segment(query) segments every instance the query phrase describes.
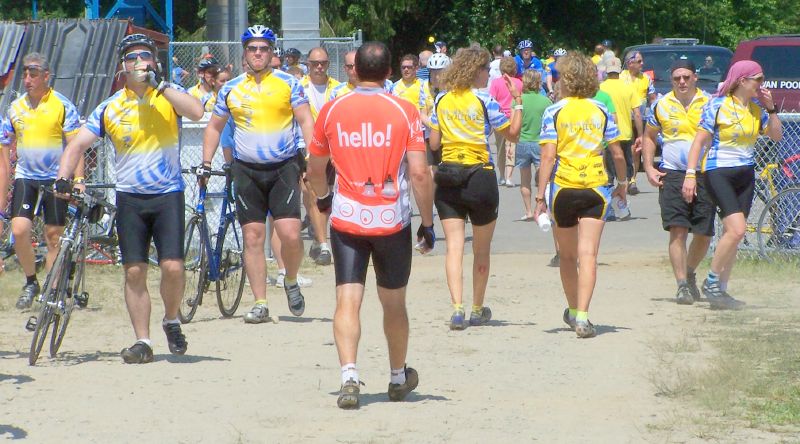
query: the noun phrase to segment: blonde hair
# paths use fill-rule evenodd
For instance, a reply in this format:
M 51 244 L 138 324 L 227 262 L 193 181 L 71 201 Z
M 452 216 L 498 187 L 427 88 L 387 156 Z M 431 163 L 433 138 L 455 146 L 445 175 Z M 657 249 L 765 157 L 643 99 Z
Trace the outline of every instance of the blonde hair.
M 500 62 L 499 68 L 502 73 L 507 75 L 512 76 L 516 75 L 517 71 L 517 67 L 516 60 L 512 57 L 503 57 Z
M 590 98 L 595 95 L 599 87 L 599 82 L 597 76 L 597 69 L 591 59 L 584 55 L 571 50 L 568 54 L 560 58 L 555 64 L 560 76 L 559 82 L 561 89 L 562 97 L 569 97 Z
M 526 70 L 522 76 L 523 92 L 538 92 L 541 88 L 542 79 L 541 78 L 541 73 L 537 70 Z
M 440 82 L 444 89 L 448 91 L 461 91 L 471 89 L 478 74 L 489 63 L 492 58 L 488 51 L 480 47 L 470 47 L 468 48 L 460 48 L 452 59 L 452 63 L 442 72 Z

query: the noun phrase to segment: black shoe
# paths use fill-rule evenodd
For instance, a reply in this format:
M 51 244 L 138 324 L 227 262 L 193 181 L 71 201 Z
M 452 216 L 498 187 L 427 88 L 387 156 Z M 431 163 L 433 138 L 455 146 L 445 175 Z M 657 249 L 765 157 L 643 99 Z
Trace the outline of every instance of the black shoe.
M 632 196 L 637 195 L 638 195 L 640 191 L 639 190 L 637 186 L 635 181 L 631 181 L 628 186 L 627 193 Z
M 720 289 L 718 282 L 710 283 L 706 280 L 704 280 L 702 290 L 710 304 L 710 309 L 725 310 L 741 310 L 746 304 L 745 302 L 737 300 L 724 291 Z
M 38 281 L 31 284 L 27 284 L 23 286 L 22 291 L 16 304 L 16 309 L 25 309 L 30 308 L 32 304 L 34 299 L 40 292 L 40 287 Z
M 357 382 L 352 379 L 350 379 L 341 386 L 339 396 L 337 400 L 337 406 L 342 409 L 359 409 L 359 402 L 360 386 L 365 384 L 362 382 Z
M 137 341 L 134 345 L 121 351 L 121 355 L 125 363 L 130 364 L 139 364 L 148 363 L 153 361 L 153 353 L 151 347 L 144 343 Z
M 291 286 L 285 285 L 284 288 L 286 294 L 289 307 L 291 313 L 295 316 L 300 316 L 303 314 L 305 307 L 304 297 L 302 294 L 299 284 L 295 283 L 295 284 Z
M 687 273 L 687 285 L 692 296 L 695 302 L 701 300 L 701 293 L 696 283 L 696 273 Z
M 419 379 L 417 371 L 414 369 L 409 367 L 405 367 L 406 382 L 402 384 L 394 384 L 390 383 L 388 387 L 388 395 L 391 401 L 401 401 L 412 391 L 418 386 Z
M 691 305 L 694 303 L 695 299 L 694 299 L 689 286 L 688 285 L 683 285 L 679 286 L 676 296 L 677 302 L 680 305 Z
M 162 324 L 164 331 L 167 337 L 169 349 L 172 354 L 182 355 L 186 352 L 188 344 L 182 331 L 180 323 L 165 323 L 167 324 Z

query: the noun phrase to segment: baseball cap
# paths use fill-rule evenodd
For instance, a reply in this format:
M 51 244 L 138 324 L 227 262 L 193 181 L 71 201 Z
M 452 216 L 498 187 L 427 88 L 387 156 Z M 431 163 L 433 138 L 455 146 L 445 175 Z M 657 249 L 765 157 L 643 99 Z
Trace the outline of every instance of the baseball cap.
M 607 62 L 606 68 L 606 72 L 609 73 L 621 73 L 622 69 L 622 65 L 620 59 L 616 57 L 613 58 Z

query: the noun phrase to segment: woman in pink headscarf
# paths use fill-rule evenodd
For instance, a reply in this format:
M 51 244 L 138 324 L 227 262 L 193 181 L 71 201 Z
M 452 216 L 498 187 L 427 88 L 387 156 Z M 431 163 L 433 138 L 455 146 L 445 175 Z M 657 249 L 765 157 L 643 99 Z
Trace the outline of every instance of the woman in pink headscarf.
M 763 87 L 764 77 L 762 68 L 754 61 L 744 60 L 733 64 L 726 79 L 720 86 L 715 97 L 704 108 L 697 133 L 688 155 L 686 174 L 682 190 L 684 199 L 688 202 L 693 201 L 696 190 L 696 180 L 705 180 L 706 187 L 718 208 L 723 223 L 724 231 L 716 247 L 707 278 L 703 282 L 702 291 L 710 303 L 712 309 L 741 309 L 745 304 L 727 294 L 727 286 L 736 257 L 738 245 L 744 237 L 747 219 L 754 195 L 755 175 L 754 147 L 759 135 L 765 134 L 777 143 L 782 137 L 782 128 L 770 91 Z M 704 147 L 700 172 L 695 170 Z

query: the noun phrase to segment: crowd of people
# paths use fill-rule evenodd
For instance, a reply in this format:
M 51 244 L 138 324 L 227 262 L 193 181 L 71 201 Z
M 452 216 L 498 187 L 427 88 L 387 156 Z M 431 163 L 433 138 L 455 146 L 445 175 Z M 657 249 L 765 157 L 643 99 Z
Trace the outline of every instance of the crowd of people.
M 389 82 L 393 58 L 385 44 L 370 41 L 343 57 L 348 82 L 340 83 L 327 74 L 331 63 L 324 47 L 310 50 L 303 64 L 298 50 L 279 52 L 273 30 L 257 24 L 242 33 L 242 75 L 208 57 L 198 63 L 198 84 L 186 89 L 161 77 L 156 60 L 157 45 L 144 34 L 127 35 L 117 46 L 125 86 L 100 104 L 81 127 L 73 104 L 49 86 L 50 67 L 43 56 L 34 52 L 23 57 L 25 94 L 13 102 L 1 125 L 0 187 L 7 188 L 9 149 L 15 144 L 17 158 L 10 221 L 26 282 L 16 307 L 27 310 L 40 292 L 29 241 L 40 184 L 54 188 L 43 200 L 49 265 L 67 217 L 64 197 L 84 186 L 83 154 L 96 139 L 108 136 L 116 151 L 117 229 L 125 278 L 124 293 L 136 341 L 120 353 L 125 363 L 146 363 L 154 360 L 149 328 L 151 308 L 146 282 L 149 245 L 154 240 L 162 275 L 160 290 L 164 305 L 163 327 L 171 353 L 184 354 L 189 346 L 178 319 L 178 306 L 184 291 L 184 180 L 181 174 L 178 137 L 181 118 L 197 120 L 209 112 L 198 182 L 207 180 L 216 151 L 221 145 L 235 185 L 236 210 L 243 232 L 245 270 L 254 301 L 243 322 L 260 323 L 269 320 L 265 244 L 269 217 L 282 270 L 281 281 L 291 314 L 302 317 L 306 305 L 298 272 L 303 255 L 301 208 L 304 203 L 314 237 L 309 254 L 319 265 L 333 264 L 336 284 L 334 336 L 341 367 L 341 390 L 336 404 L 344 409 L 358 408 L 360 384 L 357 362 L 361 309 L 368 265 L 373 263 L 389 352 L 389 399 L 399 402 L 418 386 L 420 374 L 406 363 L 409 327 L 404 295 L 411 273 L 414 247 L 423 254 L 433 250 L 437 239 L 434 220 L 438 215 L 446 242 L 445 272 L 452 306 L 449 328 L 457 330 L 489 324 L 493 314 L 485 298 L 490 274 L 491 248 L 500 202 L 499 186 L 514 187 L 513 170 L 518 168 L 524 220 L 552 226 L 556 254 L 551 264 L 559 267 L 566 304 L 562 319 L 580 339 L 596 336 L 588 313 L 597 277 L 597 256 L 605 222 L 621 212 L 629 195 L 637 195 L 636 174 L 642 164 L 648 181 L 658 188 L 663 226 L 669 233 L 668 251 L 678 287 L 676 302 L 691 305 L 704 294 L 713 309 L 738 309 L 744 304 L 726 292 L 753 195 L 755 140 L 761 133 L 779 141 L 782 129 L 761 68 L 753 61 L 736 62 L 714 98 L 696 88 L 698 69 L 689 60 L 675 60 L 671 69 L 672 92 L 657 98 L 638 51 L 625 55 L 625 68 L 608 40 L 598 45 L 593 56 L 557 48 L 550 59 L 537 59 L 531 40 L 519 41 L 515 56 L 498 44 L 491 52 L 476 44 L 449 52 L 445 42 L 437 42 L 434 51 L 399 56 L 400 80 Z M 717 208 L 725 228 L 701 289 L 696 284 L 697 267 L 707 251 Z M 472 305 L 465 310 L 463 263 L 467 223 L 472 225 Z M 412 194 L 421 219 L 417 231 L 412 230 Z M 660 165 L 653 165 L 657 143 L 663 144 Z M 187 78 L 182 72 L 172 71 L 176 82 Z

